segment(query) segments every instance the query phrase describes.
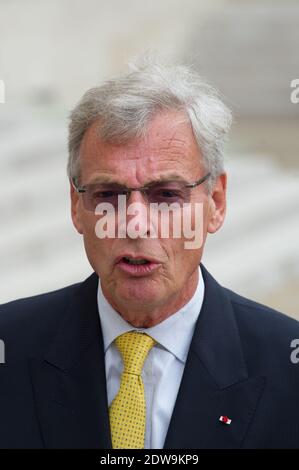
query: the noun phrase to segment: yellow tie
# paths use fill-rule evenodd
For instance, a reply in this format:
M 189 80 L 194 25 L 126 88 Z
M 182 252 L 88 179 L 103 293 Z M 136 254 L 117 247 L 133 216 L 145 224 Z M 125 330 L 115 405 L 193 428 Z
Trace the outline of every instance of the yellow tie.
M 124 368 L 121 378 L 119 391 L 112 402 L 109 409 L 110 423 L 112 442 L 112 447 L 116 449 L 144 448 L 145 427 L 146 417 L 146 408 L 144 392 L 144 387 L 141 375 L 144 362 L 150 350 L 155 345 L 156 341 L 148 335 L 144 333 L 135 331 L 131 331 L 116 338 L 115 343 L 123 358 Z

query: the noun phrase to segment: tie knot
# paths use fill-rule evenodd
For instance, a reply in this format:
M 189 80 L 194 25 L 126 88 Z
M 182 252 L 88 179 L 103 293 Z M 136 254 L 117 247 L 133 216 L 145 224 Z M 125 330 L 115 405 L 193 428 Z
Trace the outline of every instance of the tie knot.
M 123 359 L 124 365 L 124 372 L 140 375 L 141 374 L 144 362 L 150 350 L 156 342 L 152 337 L 142 332 L 132 331 L 121 335 L 116 338 L 115 343 L 121 354 Z

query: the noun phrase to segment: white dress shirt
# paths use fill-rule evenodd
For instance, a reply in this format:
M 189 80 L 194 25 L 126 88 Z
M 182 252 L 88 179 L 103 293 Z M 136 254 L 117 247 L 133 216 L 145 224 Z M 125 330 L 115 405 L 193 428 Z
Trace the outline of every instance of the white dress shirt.
M 132 330 L 144 331 L 156 340 L 157 344 L 151 349 L 145 361 L 142 373 L 145 392 L 146 411 L 145 448 L 152 449 L 162 449 L 174 407 L 195 326 L 201 309 L 204 296 L 204 283 L 199 265 L 199 281 L 195 292 L 191 299 L 182 308 L 160 323 L 152 327 L 146 328 L 136 328 L 124 320 L 116 310 L 112 307 L 103 294 L 99 280 L 97 297 L 100 320 L 103 334 L 108 402 L 109 407 L 119 389 L 121 374 L 123 370 L 123 362 L 119 351 L 113 342 L 117 336 Z

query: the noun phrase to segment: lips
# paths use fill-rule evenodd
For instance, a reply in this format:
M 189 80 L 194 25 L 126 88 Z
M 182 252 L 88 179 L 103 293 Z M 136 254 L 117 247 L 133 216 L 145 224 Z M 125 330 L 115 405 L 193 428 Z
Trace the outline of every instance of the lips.
M 145 260 L 149 262 L 150 263 L 156 263 L 160 264 L 160 261 L 151 257 L 146 256 L 148 255 L 139 254 L 123 253 L 116 258 L 115 264 L 117 264 L 122 260 L 128 259 L 135 260 Z
M 145 276 L 149 275 L 154 271 L 158 269 L 162 264 L 157 260 L 152 258 L 145 255 L 139 254 L 138 255 L 134 254 L 124 253 L 126 254 L 121 255 L 116 258 L 116 265 L 119 269 L 125 273 L 135 277 Z M 135 259 L 139 264 L 133 264 Z M 143 259 L 146 262 L 142 262 Z

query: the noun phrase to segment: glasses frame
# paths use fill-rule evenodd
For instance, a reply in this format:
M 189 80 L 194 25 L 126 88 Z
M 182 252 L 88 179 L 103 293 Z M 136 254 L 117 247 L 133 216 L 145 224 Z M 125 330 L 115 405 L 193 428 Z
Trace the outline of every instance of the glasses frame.
M 123 189 L 126 194 L 130 194 L 133 191 L 140 191 L 142 192 L 150 188 L 153 184 L 159 183 L 161 182 L 159 181 L 155 181 L 151 182 L 146 186 L 141 187 L 137 188 L 127 187 L 122 185 L 118 183 L 110 183 L 119 185 Z M 188 183 L 184 184 L 184 187 L 193 188 L 198 186 L 207 180 L 211 175 L 211 173 L 210 172 L 198 180 L 192 183 Z M 71 181 L 75 190 L 79 193 L 83 193 L 87 191 L 86 187 L 84 185 L 80 187 L 81 186 L 78 186 L 76 182 L 76 178 L 73 177 Z M 161 183 L 166 183 L 170 181 L 177 181 L 175 180 L 170 180 L 168 181 L 162 181 Z M 101 183 L 104 184 L 110 184 L 108 183 Z
M 132 191 L 139 191 L 145 194 L 146 198 L 147 196 L 146 192 L 153 184 L 157 183 L 161 182 L 159 181 L 155 181 L 151 182 L 146 186 L 135 188 L 128 187 L 121 185 L 118 183 L 110 183 L 119 185 L 122 189 L 127 198 L 130 197 Z M 198 180 L 192 183 L 188 183 L 184 184 L 184 187 L 189 188 L 194 188 L 200 185 L 206 181 L 211 175 L 210 171 L 207 174 Z M 73 186 L 77 193 L 84 193 L 87 191 L 86 186 L 78 186 L 76 182 L 76 178 L 73 177 L 71 180 Z M 162 181 L 161 183 L 164 183 L 175 181 L 176 180 L 171 180 L 167 181 Z M 110 184 L 108 183 L 102 183 L 105 184 Z

